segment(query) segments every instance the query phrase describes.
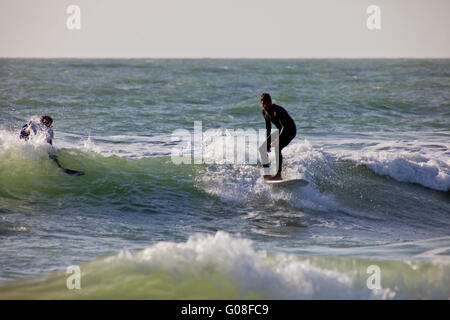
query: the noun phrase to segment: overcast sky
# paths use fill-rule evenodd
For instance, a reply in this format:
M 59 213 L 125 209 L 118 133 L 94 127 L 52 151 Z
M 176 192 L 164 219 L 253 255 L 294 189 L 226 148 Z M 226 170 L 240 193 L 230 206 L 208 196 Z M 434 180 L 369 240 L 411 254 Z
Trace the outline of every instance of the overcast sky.
M 392 57 L 450 57 L 450 0 L 229 0 L 25 0 L 0 0 L 0 57 L 168 57 L 255 58 Z M 377 5 L 381 10 L 381 30 L 369 30 L 365 24 L 370 14 L 366 13 L 368 5 Z M 81 30 L 69 30 L 66 25 L 69 16 L 66 12 L 68 5 L 78 5 L 81 11 Z

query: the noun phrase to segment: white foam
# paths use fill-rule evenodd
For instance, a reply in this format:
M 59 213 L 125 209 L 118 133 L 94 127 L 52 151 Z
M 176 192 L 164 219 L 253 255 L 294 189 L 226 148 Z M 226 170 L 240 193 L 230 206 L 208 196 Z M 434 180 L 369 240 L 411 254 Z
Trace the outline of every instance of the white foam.
M 49 153 L 55 152 L 54 151 L 53 147 L 46 142 L 47 136 L 38 134 L 33 136 L 33 138 L 26 141 L 22 139 L 19 139 L 19 132 L 16 133 L 5 130 L 0 130 L 0 153 L 4 154 L 9 152 L 14 154 L 14 156 L 23 159 L 39 159 L 45 157 L 47 158 Z
M 135 254 L 124 252 L 112 259 L 121 259 L 132 263 L 143 264 L 151 268 L 163 269 L 174 276 L 190 274 L 201 277 L 205 270 L 217 269 L 221 277 L 225 277 L 233 283 L 238 284 L 239 294 L 238 299 L 243 297 L 249 292 L 257 292 L 266 298 L 285 299 L 301 299 L 370 298 L 380 298 L 379 294 L 366 289 L 362 291 L 354 290 L 352 273 L 346 274 L 334 270 L 324 269 L 311 264 L 309 260 L 300 260 L 298 256 L 290 254 L 283 254 L 269 255 L 266 251 L 253 249 L 251 240 L 233 236 L 220 230 L 214 235 L 197 235 L 191 236 L 186 243 L 160 242 L 149 248 Z
M 396 140 L 387 139 L 383 140 L 368 137 L 349 139 L 332 139 L 320 140 L 314 141 L 318 144 L 325 145 L 328 151 L 335 153 L 338 159 L 349 160 L 365 165 L 376 173 L 382 175 L 387 175 L 398 181 L 405 182 L 416 183 L 429 188 L 442 191 L 448 191 L 450 186 L 450 144 L 446 138 L 442 136 L 429 136 L 422 137 L 417 133 L 403 133 L 408 137 Z
M 128 136 L 124 135 L 106 136 L 100 136 L 90 135 L 86 137 L 70 134 L 58 132 L 54 144 L 56 148 L 78 149 L 85 152 L 93 152 L 106 157 L 116 156 L 126 158 L 140 159 L 148 157 L 166 156 L 170 155 L 170 139 L 164 136 L 151 137 L 141 136 Z
M 405 182 L 416 183 L 435 190 L 448 191 L 450 187 L 450 159 L 436 159 L 430 158 L 426 155 L 402 151 L 380 151 L 376 152 L 372 151 L 362 151 L 360 152 L 353 152 L 343 155 L 343 158 L 351 159 L 358 163 L 363 164 L 378 174 L 389 176 L 400 182 Z
M 319 192 L 313 183 L 315 174 L 325 176 L 329 174 L 331 169 L 330 159 L 323 151 L 314 149 L 308 141 L 304 140 L 303 142 L 294 142 L 283 150 L 283 157 L 285 166 L 284 177 L 305 179 L 309 181 L 309 186 L 285 189 L 278 188 L 274 191 L 273 186 L 266 184 L 263 179 L 261 170 L 254 166 L 244 165 L 220 164 L 221 158 L 216 159 L 219 164 L 207 165 L 204 170 L 197 178 L 198 187 L 209 193 L 219 197 L 224 200 L 239 203 L 269 204 L 282 200 L 298 208 L 310 208 L 324 211 L 336 209 L 338 206 L 329 195 L 325 195 Z M 213 157 L 217 154 L 221 155 L 221 152 L 216 152 L 215 148 L 222 148 L 222 144 L 209 143 L 207 139 L 204 147 L 208 156 Z M 223 134 L 221 131 L 216 134 Z
M 100 147 L 95 144 L 92 140 L 90 136 L 88 136 L 88 137 L 83 143 L 83 150 L 87 151 L 88 152 L 92 152 L 99 153 L 99 155 L 102 151 Z

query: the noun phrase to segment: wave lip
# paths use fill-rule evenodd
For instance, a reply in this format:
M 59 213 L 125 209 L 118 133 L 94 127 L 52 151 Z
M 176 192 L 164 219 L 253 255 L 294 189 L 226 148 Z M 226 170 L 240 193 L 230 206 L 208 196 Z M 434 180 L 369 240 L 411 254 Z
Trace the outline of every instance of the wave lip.
M 244 298 L 255 295 L 261 298 L 275 298 L 279 299 L 319 297 L 323 294 L 331 296 L 340 292 L 347 291 L 351 285 L 351 278 L 344 274 L 329 270 L 323 270 L 312 265 L 307 261 L 300 261 L 293 255 L 277 255 L 273 257 L 269 256 L 266 251 L 255 251 L 250 240 L 234 237 L 222 230 L 213 235 L 197 235 L 190 237 L 188 241 L 183 243 L 162 242 L 135 255 L 127 254 L 122 254 L 117 257 L 136 263 L 146 263 L 150 266 L 164 269 L 173 274 L 190 274 L 211 277 L 217 272 L 218 278 L 223 278 L 237 286 L 237 298 Z
M 396 180 L 402 182 L 416 183 L 428 188 L 440 191 L 448 191 L 450 187 L 450 166 L 445 162 L 441 160 L 436 160 L 432 159 L 421 162 L 408 159 L 407 156 L 403 155 L 383 153 L 364 156 L 358 161 L 364 164 L 378 174 L 390 176 Z

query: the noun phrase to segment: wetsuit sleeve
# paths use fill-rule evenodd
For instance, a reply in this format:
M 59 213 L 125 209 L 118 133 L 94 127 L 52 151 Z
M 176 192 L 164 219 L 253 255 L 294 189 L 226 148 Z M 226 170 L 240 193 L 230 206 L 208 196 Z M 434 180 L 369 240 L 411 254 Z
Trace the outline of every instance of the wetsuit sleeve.
M 53 130 L 51 129 L 50 128 L 47 132 L 47 136 L 46 139 L 47 143 L 48 143 L 52 145 L 52 141 L 54 136 Z
M 265 118 L 266 129 L 267 145 L 267 151 L 269 151 L 271 147 L 271 124 L 270 120 L 269 120 Z
M 28 127 L 28 123 L 24 123 L 20 132 L 19 138 L 21 139 L 25 139 L 26 140 L 29 136 L 30 133 L 29 132 Z

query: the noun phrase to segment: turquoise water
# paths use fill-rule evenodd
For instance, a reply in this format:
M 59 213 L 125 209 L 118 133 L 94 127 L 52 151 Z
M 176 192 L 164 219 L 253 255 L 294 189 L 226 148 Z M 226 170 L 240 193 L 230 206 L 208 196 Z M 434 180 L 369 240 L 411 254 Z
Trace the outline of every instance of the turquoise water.
M 450 295 L 450 130 L 450 60 L 139 60 L 0 59 L 0 298 L 228 298 L 376 298 L 447 299 Z M 274 102 L 286 108 L 297 123 L 298 135 L 283 152 L 285 177 L 307 179 L 310 185 L 278 187 L 265 184 L 259 168 L 252 163 L 226 164 L 216 157 L 221 145 L 214 142 L 236 129 L 265 129 L 258 98 L 262 92 L 271 92 Z M 41 114 L 50 114 L 54 120 L 55 144 L 62 166 L 86 172 L 82 177 L 67 177 L 48 158 L 49 146 L 37 139 L 27 143 L 17 138 L 22 123 Z M 201 121 L 205 139 L 200 147 L 213 164 L 177 165 L 171 160 L 172 150 L 182 144 L 172 140 L 172 133 L 180 128 L 194 133 L 194 121 Z M 79 264 L 82 272 L 82 289 L 73 291 L 66 289 L 66 267 Z M 370 291 L 366 285 L 368 265 L 380 266 L 382 290 Z

